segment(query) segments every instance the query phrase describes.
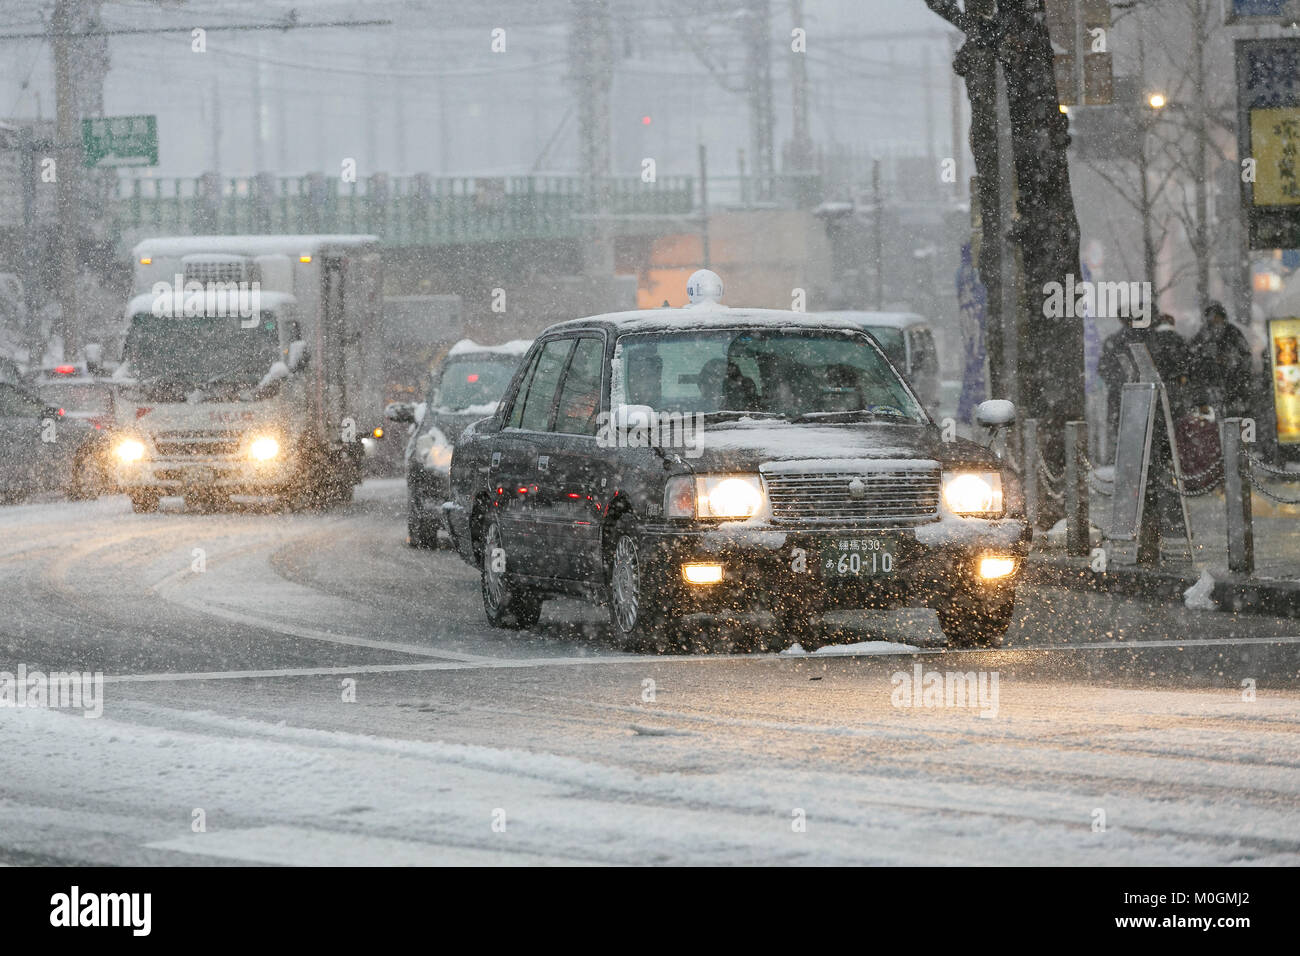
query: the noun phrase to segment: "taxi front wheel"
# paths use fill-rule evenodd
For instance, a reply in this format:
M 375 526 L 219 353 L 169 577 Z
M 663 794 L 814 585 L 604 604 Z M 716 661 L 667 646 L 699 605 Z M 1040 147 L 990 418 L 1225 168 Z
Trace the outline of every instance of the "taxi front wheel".
M 628 515 L 617 522 L 606 544 L 607 596 L 612 629 L 627 650 L 660 652 L 682 637 L 677 630 L 680 616 L 663 587 L 657 585 L 655 571 L 649 563 L 634 520 Z
M 960 593 L 952 596 L 950 600 L 935 606 L 940 626 L 949 646 L 954 647 L 979 647 L 996 648 L 1002 645 L 1004 636 L 1011 623 L 1014 611 L 1014 594 L 1007 595 L 991 603 L 979 596 Z

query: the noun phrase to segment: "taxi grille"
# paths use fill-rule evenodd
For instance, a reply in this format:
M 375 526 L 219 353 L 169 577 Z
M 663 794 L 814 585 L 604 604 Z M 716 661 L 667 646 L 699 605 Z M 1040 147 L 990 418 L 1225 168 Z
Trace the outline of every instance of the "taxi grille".
M 915 469 L 868 470 L 847 472 L 764 473 L 773 521 L 778 522 L 829 523 L 850 520 L 878 520 L 892 522 L 933 518 L 937 516 L 941 485 L 940 469 Z M 857 497 L 852 494 L 855 480 L 862 484 Z
M 241 446 L 241 437 L 237 434 L 219 431 L 192 431 L 190 432 L 166 432 L 157 434 L 154 438 L 154 444 L 159 458 L 166 459 L 233 456 L 238 454 Z

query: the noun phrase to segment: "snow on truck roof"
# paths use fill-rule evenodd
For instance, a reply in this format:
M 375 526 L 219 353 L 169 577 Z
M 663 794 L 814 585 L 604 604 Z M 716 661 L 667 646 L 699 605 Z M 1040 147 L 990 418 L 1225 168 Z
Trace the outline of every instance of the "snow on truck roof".
M 532 344 L 532 339 L 517 339 L 498 345 L 482 345 L 470 339 L 462 339 L 454 344 L 447 353 L 447 357 L 452 357 L 467 354 L 495 353 L 509 355 L 523 355 Z
M 157 298 L 153 293 L 142 293 L 136 295 L 129 300 L 126 310 L 126 316 L 128 320 L 132 317 L 141 313 L 152 313 L 154 304 Z M 258 291 L 261 308 L 277 309 L 286 304 L 296 304 L 296 296 L 288 293 L 273 291 Z
M 306 235 L 246 236 L 239 235 L 163 237 L 142 240 L 133 248 L 133 256 L 137 258 L 146 253 L 158 256 L 179 256 L 206 253 L 253 256 L 315 252 L 328 248 L 354 248 L 378 244 L 378 237 L 370 235 L 325 234 Z

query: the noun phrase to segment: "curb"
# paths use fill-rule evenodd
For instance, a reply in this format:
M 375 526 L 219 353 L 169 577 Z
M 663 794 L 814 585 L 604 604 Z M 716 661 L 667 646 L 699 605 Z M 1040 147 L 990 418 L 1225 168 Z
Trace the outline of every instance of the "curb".
M 1198 581 L 1199 574 L 1195 572 L 1150 569 L 1126 566 L 1099 572 L 1070 563 L 1070 559 L 1031 554 L 1026 562 L 1025 576 L 1027 583 L 1156 600 L 1172 600 L 1182 605 L 1184 592 Z M 1248 577 L 1229 573 L 1221 569 L 1211 569 L 1214 584 L 1210 597 L 1221 612 L 1300 618 L 1300 581 Z

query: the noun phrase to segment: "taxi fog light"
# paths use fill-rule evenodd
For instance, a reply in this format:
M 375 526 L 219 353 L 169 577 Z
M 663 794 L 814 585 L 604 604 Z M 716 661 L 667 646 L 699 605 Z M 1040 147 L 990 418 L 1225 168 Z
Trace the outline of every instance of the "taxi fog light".
M 114 452 L 118 459 L 124 463 L 133 463 L 141 461 L 145 454 L 145 446 L 138 440 L 128 438 L 121 441 L 116 445 Z
M 1000 556 L 987 556 L 980 559 L 978 567 L 978 574 L 982 579 L 991 580 L 1003 578 L 1013 573 L 1016 567 L 1016 561 L 1014 557 Z
M 699 517 L 734 519 L 746 519 L 755 515 L 761 507 L 763 498 L 759 476 L 724 476 L 702 476 L 697 478 L 696 497 Z
M 278 456 L 280 452 L 279 442 L 273 437 L 262 437 L 253 441 L 249 449 L 249 456 L 256 461 L 268 461 Z
M 948 510 L 959 515 L 1000 514 L 1003 510 L 1003 500 L 1001 476 L 995 472 L 959 472 L 945 475 L 943 481 L 943 497 Z
M 723 575 L 723 564 L 685 564 L 681 566 L 684 580 L 688 583 L 696 585 L 707 585 L 721 582 Z

